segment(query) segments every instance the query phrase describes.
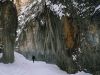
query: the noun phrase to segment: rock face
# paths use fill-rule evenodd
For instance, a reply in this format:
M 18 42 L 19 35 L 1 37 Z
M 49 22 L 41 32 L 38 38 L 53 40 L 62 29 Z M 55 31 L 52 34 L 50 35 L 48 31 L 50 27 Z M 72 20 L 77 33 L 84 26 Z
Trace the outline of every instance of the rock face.
M 82 51 L 81 55 L 80 53 L 79 62 L 80 63 L 82 68 L 86 68 L 88 70 L 92 72 L 99 71 L 100 68 L 99 63 L 100 61 L 97 60 L 100 58 L 98 55 L 100 54 L 99 49 L 99 38 L 100 34 L 99 33 L 98 34 L 99 30 L 94 28 L 97 26 L 91 26 L 93 25 L 89 26 L 89 28 L 86 33 L 84 41 L 82 44 L 81 48 L 82 46 L 81 50 L 82 48 L 81 52 Z
M 16 31 L 18 23 L 17 15 L 17 11 L 15 5 L 10 1 L 4 1 L 6 2 L 0 3 L 0 44 L 2 44 L 3 48 L 2 47 L 3 51 L 3 57 L 1 59 L 2 62 L 7 63 L 12 63 L 14 60 L 14 47 L 16 35 Z
M 14 0 L 14 2 L 16 5 L 18 12 L 20 11 L 21 7 L 25 6 L 26 5 L 31 1 L 29 0 Z
M 70 73 L 74 73 L 80 70 L 83 70 L 87 72 L 94 73 L 94 75 L 99 73 L 100 69 L 100 61 L 98 60 L 100 57 L 100 52 L 99 48 L 100 42 L 99 43 L 100 35 L 100 31 L 98 27 L 98 25 L 94 19 L 94 17 L 92 22 L 88 21 L 88 19 L 84 20 L 85 19 L 82 19 L 78 21 L 77 19 L 73 19 L 73 17 L 71 17 L 65 16 L 60 19 L 58 16 L 54 15 L 54 11 L 53 13 L 49 8 L 47 8 L 44 4 L 42 12 L 39 12 L 35 17 L 30 20 L 26 22 L 26 20 L 23 22 L 25 22 L 24 27 L 22 30 L 22 32 L 17 42 L 19 50 L 15 50 L 21 53 L 27 58 L 31 60 L 33 54 L 35 56 L 36 60 L 40 60 L 45 61 L 49 63 L 54 63 L 58 65 L 61 69 L 65 70 Z M 36 13 L 34 12 L 32 11 L 32 13 Z M 32 14 L 28 15 L 29 16 Z M 34 10 L 33 8 L 32 10 Z M 33 7 L 34 9 L 34 6 Z M 20 26 L 19 27 L 20 29 Z
M 69 47 L 67 50 L 64 38 L 63 30 L 64 26 L 64 23 L 61 23 L 64 21 L 62 21 L 57 17 L 54 15 L 52 11 L 51 11 L 46 7 L 45 7 L 43 12 L 41 14 L 37 16 L 35 20 L 27 22 L 24 29 L 23 30 L 21 35 L 20 35 L 18 44 L 19 48 L 19 52 L 26 56 L 29 59 L 33 58 L 32 57 L 32 55 L 34 55 L 37 61 L 38 60 L 45 61 L 49 63 L 54 63 L 61 67 L 64 70 L 68 71 L 70 73 L 72 72 L 73 73 L 78 69 L 76 65 L 73 65 L 76 63 L 74 63 L 72 58 L 68 56 L 68 50 L 69 49 L 70 51 L 71 47 L 70 49 Z M 72 37 L 72 41 L 74 38 L 72 36 L 74 36 L 74 33 L 73 33 L 71 37 Z M 69 22 L 68 20 L 66 23 Z M 69 61 L 64 61 L 67 60 Z M 67 16 L 66 18 L 68 18 Z

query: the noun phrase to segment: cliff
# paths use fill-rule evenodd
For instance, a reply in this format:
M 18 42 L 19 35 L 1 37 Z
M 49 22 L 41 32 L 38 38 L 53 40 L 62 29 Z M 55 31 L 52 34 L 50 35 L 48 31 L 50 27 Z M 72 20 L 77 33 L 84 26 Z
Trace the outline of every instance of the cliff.
M 74 10 L 73 12 L 68 9 L 65 7 L 69 4 L 61 5 L 58 1 L 58 5 L 56 4 L 53 5 L 52 2 L 46 2 L 38 0 L 36 1 L 28 1 L 27 3 L 27 0 L 26 1 L 22 1 L 16 2 L 17 6 L 19 4 L 18 8 L 19 14 L 19 23 L 17 41 L 17 51 L 21 53 L 27 58 L 31 60 L 32 55 L 33 55 L 37 58 L 35 59 L 38 60 L 45 61 L 49 63 L 54 63 L 58 65 L 61 69 L 65 70 L 70 73 L 74 73 L 80 70 L 87 72 L 93 73 L 94 75 L 98 73 L 100 68 L 100 62 L 98 59 L 100 58 L 99 53 L 100 55 L 99 47 L 100 49 L 99 44 L 100 46 L 99 39 L 100 33 L 98 24 L 100 23 L 95 21 L 96 18 L 94 14 L 92 22 L 91 20 L 91 16 L 86 14 L 85 16 L 82 16 L 79 14 L 84 12 L 82 10 L 78 15 L 74 7 L 73 9 Z M 69 16 L 66 10 L 69 10 L 69 12 L 72 14 L 70 15 Z M 76 2 L 71 2 L 73 3 L 76 8 L 75 3 Z M 64 11 L 61 11 L 66 8 L 65 13 Z M 61 7 L 61 9 L 57 9 L 59 7 Z M 91 13 L 89 11 L 89 9 L 87 13 Z

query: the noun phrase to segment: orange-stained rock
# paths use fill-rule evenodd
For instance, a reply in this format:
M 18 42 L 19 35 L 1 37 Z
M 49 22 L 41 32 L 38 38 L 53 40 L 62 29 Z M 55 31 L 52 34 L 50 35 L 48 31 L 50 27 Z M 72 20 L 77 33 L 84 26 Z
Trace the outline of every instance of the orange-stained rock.
M 67 48 L 73 48 L 74 44 L 74 38 L 75 30 L 72 22 L 72 18 L 70 18 L 66 16 L 63 17 L 64 30 L 64 36 Z

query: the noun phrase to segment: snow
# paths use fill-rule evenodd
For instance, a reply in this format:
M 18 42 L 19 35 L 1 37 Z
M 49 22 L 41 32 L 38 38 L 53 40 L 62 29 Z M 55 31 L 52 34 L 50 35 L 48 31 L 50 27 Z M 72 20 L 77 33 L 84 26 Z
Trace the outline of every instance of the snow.
M 51 1 L 47 0 L 46 1 L 46 5 L 50 5 L 51 3 Z
M 20 13 L 18 14 L 19 28 L 17 30 L 17 36 L 16 41 L 18 41 L 19 37 L 23 30 L 27 22 L 29 22 L 29 21 L 34 19 L 38 14 L 42 12 L 43 8 L 43 1 L 41 0 L 37 0 L 33 1 L 33 2 L 26 5 L 22 7 L 21 6 Z M 60 3 L 58 4 L 52 4 L 51 1 L 47 0 L 46 1 L 46 5 L 54 12 L 61 18 L 61 17 L 66 14 L 63 13 L 63 9 L 66 8 L 65 6 Z
M 82 53 L 80 48 L 78 48 L 78 50 L 81 54 Z
M 77 55 L 72 55 L 74 61 L 77 60 Z
M 38 2 L 41 2 L 43 0 L 38 0 Z
M 90 74 L 87 73 L 87 74 L 82 71 L 83 72 L 79 72 L 76 74 L 70 74 L 73 75 L 92 75 Z
M 57 14 L 60 18 L 60 20 L 62 16 L 65 15 L 63 9 L 67 7 L 65 6 L 60 3 L 55 4 L 51 3 L 51 1 L 50 0 L 46 0 L 46 4 L 51 10 L 52 11 L 56 13 L 56 16 Z
M 23 56 L 20 54 L 16 52 L 15 53 L 15 62 L 11 64 L 6 64 L 0 63 L 0 75 L 92 75 L 87 73 L 81 72 L 79 72 L 75 74 L 69 74 L 64 71 L 60 70 L 59 67 L 53 64 L 48 64 L 44 62 L 40 61 L 35 61 L 33 64 L 33 62 L 28 60 Z
M 99 9 L 100 9 L 100 5 L 98 5 L 95 9 L 95 11 Z
M 100 10 L 100 5 L 99 5 L 95 8 L 94 13 L 98 10 Z
M 67 12 L 66 15 L 69 16 L 71 15 Z
M 78 8 L 78 4 L 79 5 L 75 0 L 72 0 L 73 6 L 77 8 Z
M 42 12 L 43 8 L 42 10 L 42 0 L 36 0 L 34 1 L 33 2 L 26 5 L 22 7 L 21 6 L 20 13 L 18 14 L 19 28 L 17 30 L 17 36 L 16 41 L 18 41 L 19 37 L 23 30 L 27 22 L 29 22 L 31 20 L 35 21 L 33 20 L 38 14 L 38 13 Z
M 66 8 L 64 5 L 60 4 L 51 4 L 50 9 L 55 12 L 56 12 L 57 16 L 58 14 L 60 18 L 64 15 L 63 10 L 65 8 Z
M 89 4 L 89 2 L 85 2 L 85 0 L 81 0 L 84 2 L 81 3 L 76 0 L 71 0 L 73 5 L 73 6 L 76 10 L 75 13 L 76 11 L 77 15 L 83 18 L 86 18 L 87 16 L 92 14 L 93 13 L 88 14 L 84 14 L 88 12 L 86 11 L 88 11 L 92 10 L 90 9 L 94 7 L 92 6 L 88 6 Z
M 87 11 L 87 9 L 88 11 L 90 7 L 86 7 L 88 8 L 83 8 L 81 11 L 81 13 L 83 13 Z

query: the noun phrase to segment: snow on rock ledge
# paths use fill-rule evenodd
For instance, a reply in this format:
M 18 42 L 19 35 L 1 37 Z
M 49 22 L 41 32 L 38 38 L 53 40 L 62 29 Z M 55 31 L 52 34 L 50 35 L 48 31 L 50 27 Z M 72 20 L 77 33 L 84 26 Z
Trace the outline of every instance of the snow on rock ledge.
M 56 12 L 54 13 L 60 17 L 61 18 L 64 14 L 65 16 L 63 9 L 67 7 L 61 4 L 62 3 L 55 4 L 51 3 L 51 1 L 50 0 L 46 0 L 46 5 L 52 10 L 50 11 Z
M 21 10 L 19 14 L 18 14 L 19 28 L 17 30 L 17 36 L 16 40 L 17 42 L 20 35 L 26 24 L 26 23 L 35 18 L 38 14 L 39 13 L 41 13 L 43 9 L 43 6 L 41 1 L 43 0 L 35 0 L 37 1 L 32 1 L 34 2 L 30 3 L 29 4 L 22 7 L 21 7 L 20 11 Z
M 98 9 L 100 12 L 100 5 L 98 5 L 95 9 L 93 14 L 95 14 L 95 13 Z

